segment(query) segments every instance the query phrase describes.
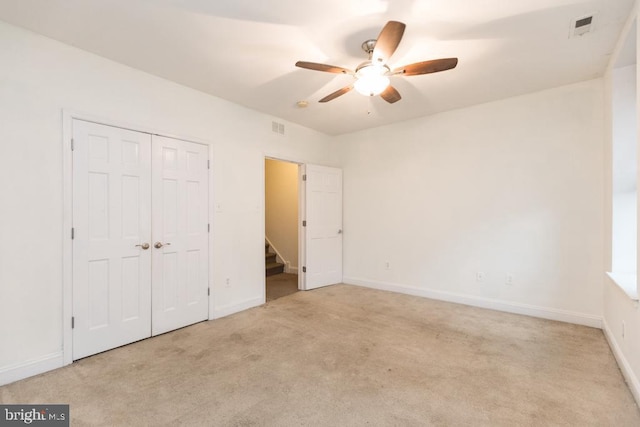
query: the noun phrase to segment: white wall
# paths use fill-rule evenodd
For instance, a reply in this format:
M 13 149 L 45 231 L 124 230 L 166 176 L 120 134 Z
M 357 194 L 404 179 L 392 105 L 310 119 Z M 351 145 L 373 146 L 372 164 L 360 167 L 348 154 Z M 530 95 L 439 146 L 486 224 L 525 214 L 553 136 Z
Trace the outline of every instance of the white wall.
M 601 320 L 603 260 L 603 92 L 601 79 L 586 82 L 342 136 L 338 141 L 343 150 L 345 220 L 344 224 L 345 282 L 370 286 L 598 326 Z M 477 271 L 486 274 L 482 283 L 476 280 Z M 513 275 L 513 285 L 505 284 L 507 274 Z
M 215 204 L 212 229 L 213 304 L 216 316 L 261 303 L 264 299 L 264 156 L 284 157 L 303 162 L 334 164 L 327 149 L 328 136 L 288 123 L 285 136 L 271 132 L 270 117 L 115 63 L 0 22 L 0 204 L 0 383 L 37 371 L 39 366 L 51 368 L 59 364 L 64 327 L 70 319 L 63 319 L 63 238 L 68 238 L 69 230 L 63 230 L 63 157 L 62 126 L 63 108 L 172 135 L 213 142 L 213 195 Z
M 620 193 L 615 194 L 614 190 L 621 190 L 616 182 L 622 176 L 616 169 L 621 163 L 615 152 L 613 135 L 618 136 L 614 127 L 616 114 L 624 120 L 628 111 L 621 111 L 614 108 L 614 101 L 621 96 L 614 83 L 619 80 L 620 71 L 613 68 L 622 61 L 637 63 L 638 55 L 638 39 L 640 35 L 637 31 L 638 7 L 636 3 L 618 42 L 615 52 L 612 56 L 604 78 L 605 88 L 605 115 L 606 119 L 605 134 L 606 184 L 605 205 L 605 267 L 609 272 L 617 261 L 613 259 L 616 246 L 615 235 L 625 231 L 619 230 L 620 223 L 613 225 L 613 219 L 619 215 L 619 211 L 615 212 L 616 205 L 621 201 Z M 637 299 L 630 298 L 633 292 L 625 291 L 611 279 L 605 278 L 605 290 L 603 308 L 604 330 L 621 369 L 638 403 L 640 404 L 640 308 Z M 634 99 L 627 99 L 627 108 L 635 112 L 636 118 L 625 118 L 630 123 L 638 123 L 638 105 L 640 99 L 636 89 Z M 623 164 L 632 171 L 637 171 L 638 157 L 637 149 L 627 152 L 631 159 Z M 627 233 L 637 233 L 639 220 L 636 212 L 629 212 L 635 219 L 635 224 L 629 226 Z M 638 69 L 634 66 L 636 75 L 629 75 L 629 69 L 622 71 L 628 80 L 638 81 Z M 625 179 L 626 189 L 634 187 L 634 183 L 628 181 L 636 179 L 635 188 L 639 177 L 629 176 Z M 640 138 L 637 127 L 634 135 L 627 135 L 636 147 Z M 628 45 L 636 46 L 631 59 L 625 57 L 628 53 Z M 637 275 L 633 274 L 634 284 L 637 290 Z M 632 202 L 635 206 L 636 198 L 634 193 Z M 629 240 L 635 240 L 636 236 Z M 636 248 L 632 248 L 636 254 Z
M 265 219 L 265 228 L 266 236 L 280 255 L 287 266 L 287 272 L 297 272 L 298 264 L 298 166 L 294 163 L 265 159 L 265 208 L 266 212 Z
M 632 392 L 635 396 L 636 402 L 640 402 L 640 312 L 638 301 L 631 300 L 627 294 L 610 279 L 606 279 L 605 292 L 603 305 L 604 311 L 604 330 L 613 352 Z

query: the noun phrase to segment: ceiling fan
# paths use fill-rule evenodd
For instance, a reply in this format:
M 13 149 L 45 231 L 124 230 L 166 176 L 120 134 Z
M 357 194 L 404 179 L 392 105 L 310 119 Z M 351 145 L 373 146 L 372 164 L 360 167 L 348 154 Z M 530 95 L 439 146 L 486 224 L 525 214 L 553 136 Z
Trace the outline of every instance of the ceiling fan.
M 354 76 L 355 80 L 352 84 L 336 91 L 319 100 L 322 103 L 330 101 L 354 89 L 363 95 L 372 96 L 380 95 L 387 103 L 395 103 L 401 99 L 399 92 L 390 83 L 389 77 L 398 75 L 411 76 L 439 72 L 455 68 L 458 62 L 458 58 L 448 58 L 424 61 L 391 69 L 386 63 L 396 50 L 402 39 L 406 24 L 396 21 L 390 21 L 384 26 L 377 39 L 366 40 L 362 45 L 362 49 L 369 55 L 369 59 L 358 66 L 355 71 L 340 67 L 325 64 L 302 61 L 298 61 L 295 65 L 301 68 L 332 73 L 347 74 Z

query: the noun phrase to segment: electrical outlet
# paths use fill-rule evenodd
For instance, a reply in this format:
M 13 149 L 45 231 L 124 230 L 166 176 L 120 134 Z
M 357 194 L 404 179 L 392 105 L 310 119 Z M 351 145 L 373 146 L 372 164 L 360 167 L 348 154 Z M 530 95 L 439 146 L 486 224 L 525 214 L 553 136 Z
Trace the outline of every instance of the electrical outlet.
M 390 270 L 391 268 L 390 263 L 391 262 L 387 261 L 385 263 L 385 268 L 386 270 Z
M 476 281 L 481 282 L 483 282 L 485 278 L 485 273 L 483 272 L 477 272 L 476 275 Z
M 230 278 L 226 278 L 225 285 L 226 287 L 230 287 L 231 286 L 230 283 Z
M 514 284 L 514 275 L 512 274 L 506 274 L 505 279 L 505 283 L 506 285 L 511 286 Z

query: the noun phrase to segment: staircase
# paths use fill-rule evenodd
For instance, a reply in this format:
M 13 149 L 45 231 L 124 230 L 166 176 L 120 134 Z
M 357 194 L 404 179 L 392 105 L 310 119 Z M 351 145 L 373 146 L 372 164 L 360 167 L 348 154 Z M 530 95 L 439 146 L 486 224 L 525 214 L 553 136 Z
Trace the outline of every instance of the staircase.
M 266 276 L 269 276 L 284 273 L 284 264 L 277 262 L 276 258 L 276 254 L 269 252 L 270 246 L 265 240 L 265 258 Z

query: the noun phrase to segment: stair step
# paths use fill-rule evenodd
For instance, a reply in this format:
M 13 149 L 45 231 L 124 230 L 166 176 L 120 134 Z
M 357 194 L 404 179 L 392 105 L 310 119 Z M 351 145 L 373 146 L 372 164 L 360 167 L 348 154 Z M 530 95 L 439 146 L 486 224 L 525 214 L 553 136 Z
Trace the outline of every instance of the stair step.
M 268 265 L 268 263 L 276 262 L 276 254 L 274 253 L 265 253 L 265 261 Z
M 266 275 L 269 276 L 282 273 L 284 272 L 284 264 L 276 262 L 271 262 L 266 264 Z

